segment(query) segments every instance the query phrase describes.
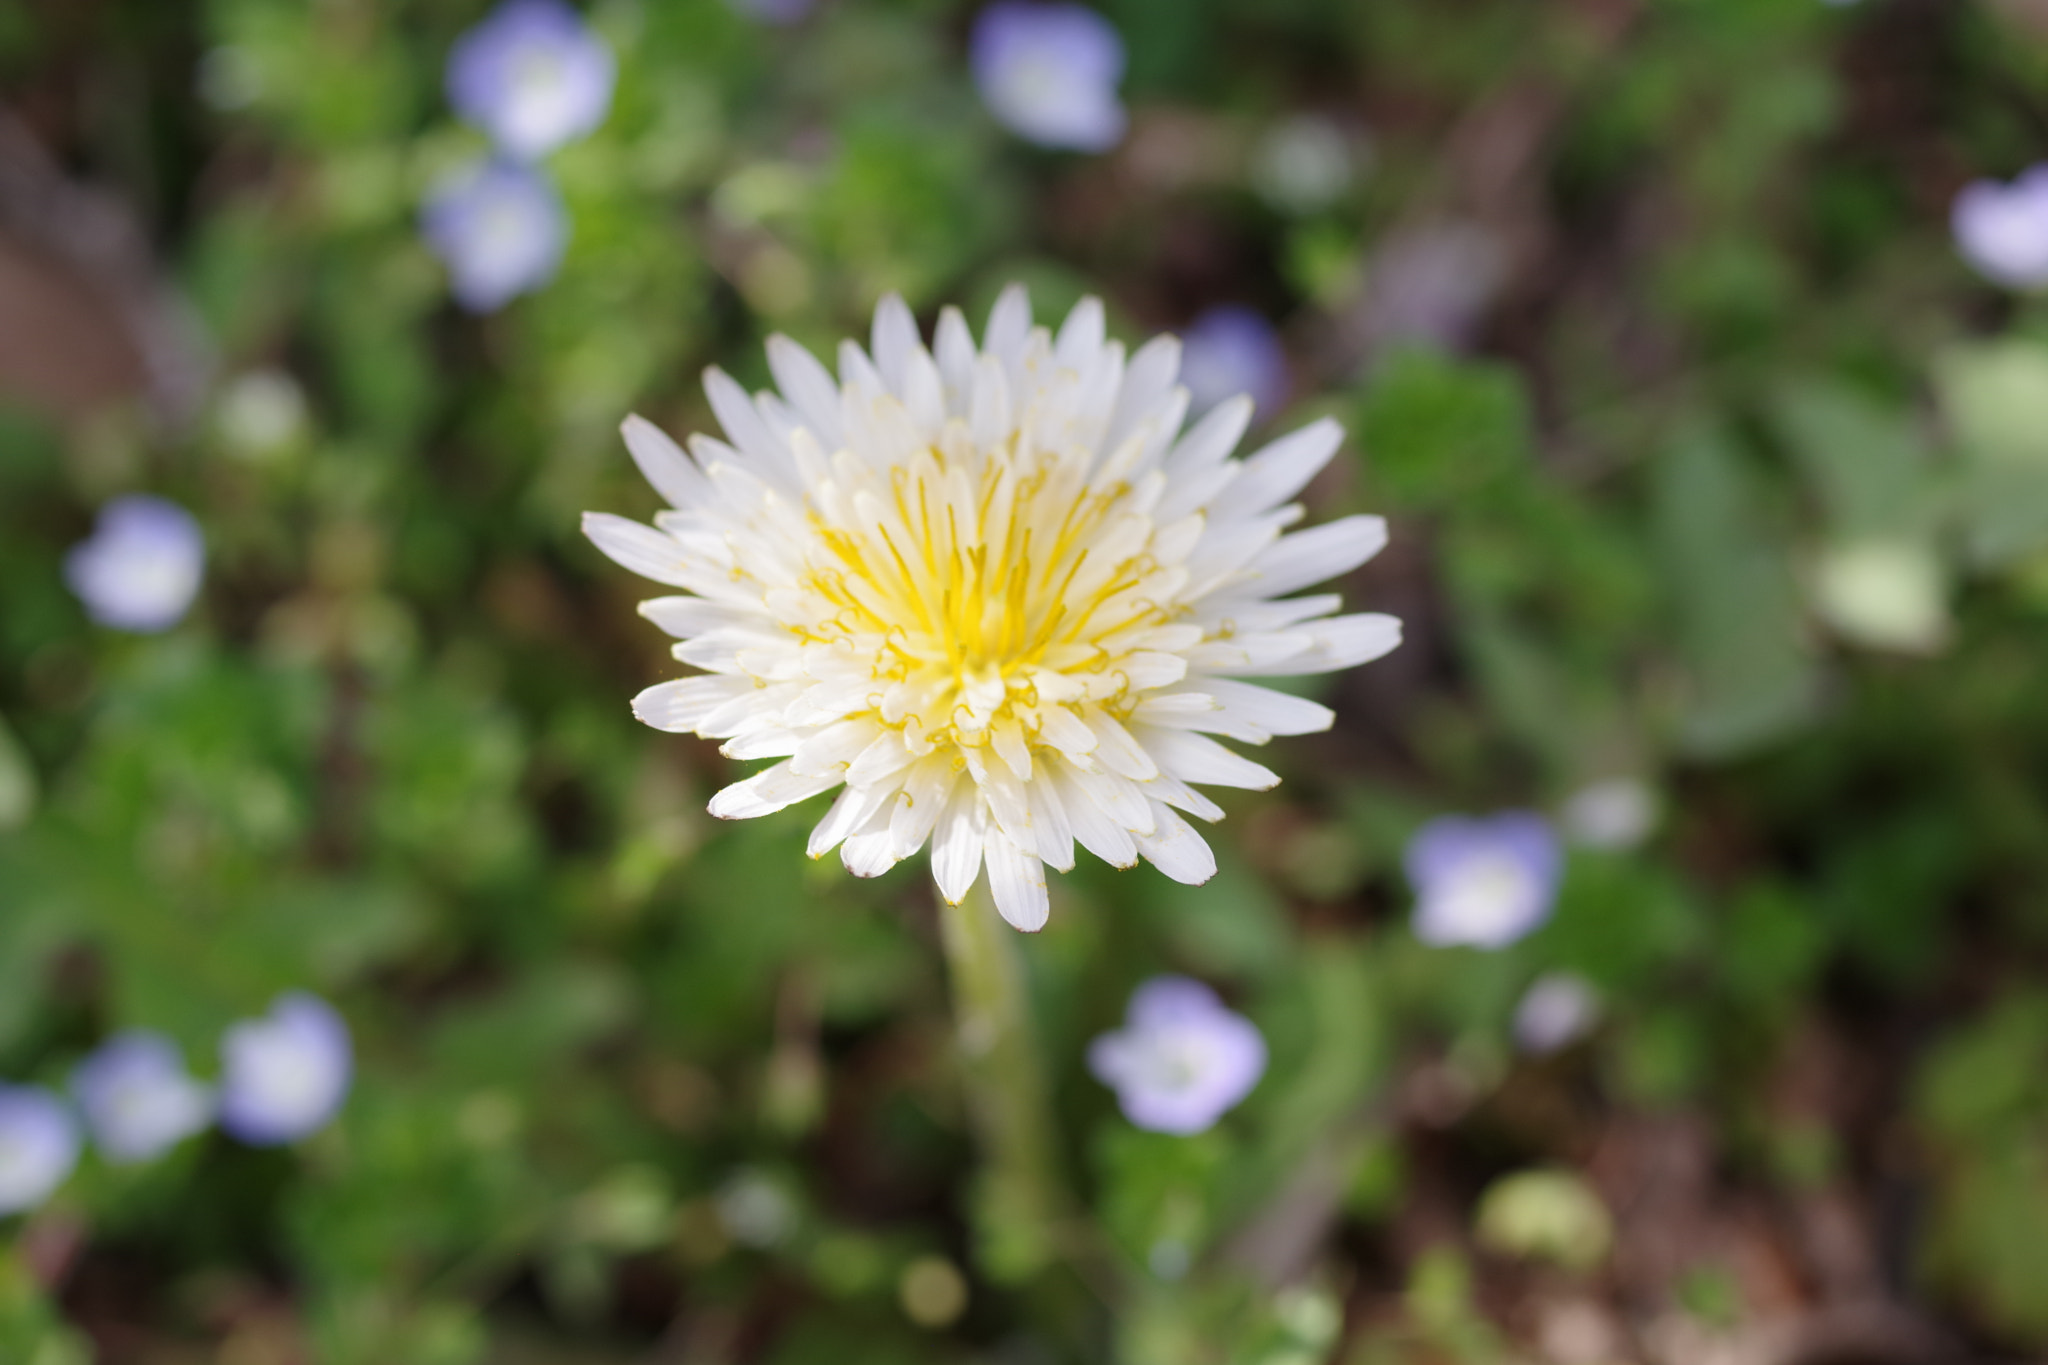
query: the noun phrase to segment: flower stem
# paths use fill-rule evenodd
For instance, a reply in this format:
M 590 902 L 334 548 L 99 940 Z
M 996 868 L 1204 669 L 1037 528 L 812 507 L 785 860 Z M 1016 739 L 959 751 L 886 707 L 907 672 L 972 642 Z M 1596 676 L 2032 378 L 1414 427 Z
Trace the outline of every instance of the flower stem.
M 958 905 L 940 904 L 942 935 L 950 972 L 963 1083 L 984 1159 L 976 1210 L 984 1269 L 994 1278 L 1019 1281 L 1035 1276 L 1055 1259 L 1067 1202 L 1059 1179 L 1045 1081 L 1033 1035 L 1022 965 L 1015 950 L 1015 934 L 998 916 L 984 883 L 978 883 Z

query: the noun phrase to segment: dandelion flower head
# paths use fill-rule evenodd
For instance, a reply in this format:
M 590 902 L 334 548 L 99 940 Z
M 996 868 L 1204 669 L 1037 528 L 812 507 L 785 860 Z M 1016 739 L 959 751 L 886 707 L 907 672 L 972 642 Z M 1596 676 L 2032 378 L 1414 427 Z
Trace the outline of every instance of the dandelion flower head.
M 1281 438 L 1243 461 L 1230 456 L 1252 413 L 1249 399 L 1231 398 L 1186 430 L 1177 341 L 1158 337 L 1130 356 L 1106 336 L 1101 303 L 1084 299 L 1055 333 L 1033 325 L 1026 295 L 1014 286 L 998 301 L 979 347 L 958 311 L 945 310 L 929 351 L 900 299 L 877 309 L 870 352 L 844 342 L 837 378 L 800 346 L 779 336 L 768 347 L 779 391 L 752 396 L 715 368 L 705 386 L 728 440 L 694 436 L 686 453 L 644 420 L 627 421 L 625 439 L 642 471 L 672 506 L 649 525 L 588 513 L 585 532 L 623 567 L 686 592 L 642 603 L 642 613 L 679 639 L 674 656 L 702 673 L 649 688 L 633 702 L 649 726 L 723 740 L 728 757 L 780 761 L 715 795 L 713 815 L 754 818 L 838 788 L 809 842 L 813 858 L 836 847 L 852 873 L 873 877 L 927 845 L 941 895 L 958 904 L 987 866 L 996 906 L 1014 926 L 1036 930 L 1048 917 L 1044 868 L 1071 869 L 1077 844 L 1117 867 L 1145 858 L 1173 879 L 1198 884 L 1214 874 L 1213 852 L 1181 815 L 1215 821 L 1222 813 L 1196 786 L 1271 787 L 1279 778 L 1209 736 L 1254 743 L 1328 728 L 1328 708 L 1242 679 L 1335 671 L 1382 655 L 1399 643 L 1399 622 L 1381 614 L 1337 615 L 1337 595 L 1284 596 L 1359 566 L 1385 543 L 1382 519 L 1361 515 L 1286 534 L 1303 513 L 1293 498 L 1338 449 L 1342 431 L 1326 419 Z

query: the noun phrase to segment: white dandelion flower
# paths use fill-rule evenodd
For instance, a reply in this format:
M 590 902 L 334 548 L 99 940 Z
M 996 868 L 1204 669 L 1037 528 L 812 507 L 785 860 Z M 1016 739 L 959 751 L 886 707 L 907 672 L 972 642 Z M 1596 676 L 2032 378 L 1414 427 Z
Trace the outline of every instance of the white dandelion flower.
M 641 612 L 677 638 L 676 659 L 703 672 L 641 692 L 634 713 L 653 728 L 719 739 L 729 757 L 780 761 L 715 795 L 709 810 L 722 818 L 760 817 L 837 788 L 840 793 L 809 839 L 813 858 L 837 847 L 851 873 L 873 877 L 930 843 L 934 879 L 947 902 L 959 904 L 987 865 L 995 906 L 1017 928 L 1039 929 L 1049 913 L 1044 868 L 1071 869 L 1077 844 L 1119 868 L 1145 858 L 1173 879 L 1198 885 L 1215 872 L 1213 853 L 1182 815 L 1213 821 L 1223 814 L 1196 786 L 1272 787 L 1279 778 L 1209 736 L 1254 743 L 1327 729 L 1330 709 L 1241 679 L 1335 671 L 1384 655 L 1400 641 L 1400 622 L 1383 614 L 1337 615 L 1337 595 L 1286 596 L 1359 566 L 1386 542 L 1383 519 L 1361 515 L 1286 534 L 1303 515 L 1294 497 L 1339 448 L 1341 428 L 1323 419 L 1239 461 L 1230 456 L 1252 413 L 1248 398 L 1226 400 L 1186 431 L 1179 342 L 1161 336 L 1130 355 L 1106 337 L 1100 301 L 1084 299 L 1055 334 L 1033 326 L 1026 294 L 1014 285 L 998 301 L 979 349 L 957 310 L 945 310 L 929 351 L 901 299 L 886 298 L 876 312 L 871 351 L 843 342 L 838 380 L 797 343 L 773 337 L 768 357 L 780 391 L 751 396 L 714 368 L 706 390 L 729 439 L 692 437 L 687 454 L 644 420 L 628 419 L 623 433 L 638 466 L 671 505 L 650 527 L 599 512 L 585 515 L 585 533 L 617 563 L 687 593 L 644 602 Z

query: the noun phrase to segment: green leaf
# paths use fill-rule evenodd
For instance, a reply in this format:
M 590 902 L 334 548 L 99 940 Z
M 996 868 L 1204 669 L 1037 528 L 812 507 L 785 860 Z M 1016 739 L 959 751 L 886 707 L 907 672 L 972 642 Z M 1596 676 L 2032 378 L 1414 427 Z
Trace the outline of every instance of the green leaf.
M 1519 374 L 1508 366 L 1461 360 L 1421 349 L 1397 351 L 1374 370 L 1358 416 L 1358 441 L 1375 476 L 1400 505 L 1418 508 L 1434 508 L 1526 461 L 1531 443 L 1528 404 Z
M 1935 376 L 1941 407 L 1967 468 L 1964 496 L 1965 527 L 1969 554 L 1981 565 L 2002 565 L 2048 545 L 2048 345 L 2028 340 L 2010 339 L 1953 347 L 1936 363 Z
M 1677 616 L 1680 649 L 1688 685 L 1680 739 L 1701 755 L 1726 755 L 1764 744 L 1802 724 L 1814 711 L 1818 679 L 1798 608 L 1788 557 L 1764 516 L 1754 478 L 1726 433 L 1711 427 L 1693 425 L 1665 448 L 1654 469 L 1653 522 Z

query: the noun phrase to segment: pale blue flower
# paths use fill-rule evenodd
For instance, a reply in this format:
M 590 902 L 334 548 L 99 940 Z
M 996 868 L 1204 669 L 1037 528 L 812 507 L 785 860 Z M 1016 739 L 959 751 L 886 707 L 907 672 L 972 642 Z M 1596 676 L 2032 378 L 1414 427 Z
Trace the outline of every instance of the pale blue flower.
M 1290 388 L 1285 355 L 1274 327 L 1259 313 L 1243 306 L 1224 305 L 1207 309 L 1183 332 L 1180 381 L 1190 392 L 1190 414 L 1201 413 L 1222 400 L 1241 394 L 1249 395 L 1259 413 L 1270 417 L 1284 401 Z
M 985 102 L 996 119 L 1024 138 L 1045 146 L 1101 152 L 1115 145 L 1124 134 L 1128 118 L 1116 92 L 1126 63 L 1123 42 L 1105 18 L 1079 4 L 999 0 L 980 13 L 971 36 L 971 66 Z
M 1503 947 L 1522 938 L 1548 919 L 1563 871 L 1562 851 L 1550 827 L 1541 817 L 1525 812 L 1508 812 L 1485 818 L 1442 817 L 1424 826 L 1411 841 L 1406 852 L 1406 869 L 1417 896 L 1413 924 L 1416 937 L 1435 946 Z
M 80 1135 L 72 1114 L 56 1096 L 41 1086 L 0 1085 L 0 1216 L 22 1212 L 42 1204 L 63 1182 L 75 1166 L 80 1150 Z
M 2029 289 L 2048 284 L 2048 162 L 2031 167 L 2009 184 L 1980 179 L 1963 188 L 1952 206 L 1952 228 L 1959 253 L 1981 276 L 2012 289 Z
M 207 1126 L 213 1115 L 213 1093 L 187 1073 L 181 1054 L 171 1039 L 151 1031 L 129 1031 L 109 1040 L 75 1069 L 70 1084 L 92 1138 L 108 1158 L 120 1164 L 150 1160 Z
M 1226 1008 L 1206 985 L 1182 976 L 1161 976 L 1142 984 L 1130 1000 L 1124 1029 L 1096 1038 L 1087 1054 L 1092 1073 L 1115 1090 L 1123 1112 L 1134 1125 L 1153 1131 L 1184 1135 L 1205 1131 L 1254 1088 L 1266 1068 L 1267 1052 L 1263 1038 L 1251 1022 Z
M 255 1145 L 277 1145 L 299 1139 L 325 1126 L 337 1111 L 349 1088 L 353 1065 L 350 1036 L 343 1020 L 327 1003 L 307 993 L 297 992 L 280 997 L 266 1017 L 234 1024 L 223 1037 L 220 1126 L 237 1139 Z
M 450 54 L 446 76 L 448 98 L 459 116 L 488 134 L 503 154 L 524 160 L 539 157 L 599 127 L 609 110 L 616 76 L 616 61 L 611 48 L 590 29 L 574 9 L 559 0 L 506 0 L 490 16 L 461 36 Z
M 66 581 L 92 617 L 102 625 L 139 634 L 167 630 L 186 615 L 203 580 L 205 550 L 203 533 L 195 519 L 179 505 L 150 495 L 129 495 L 112 500 L 101 509 L 92 537 L 71 548 L 64 565 Z
M 486 162 L 470 164 L 440 182 L 428 200 L 422 226 L 428 244 L 449 269 L 451 290 L 459 303 L 474 312 L 492 312 L 517 296 L 541 286 L 554 276 L 567 244 L 568 221 L 554 186 L 539 173 L 514 163 Z

